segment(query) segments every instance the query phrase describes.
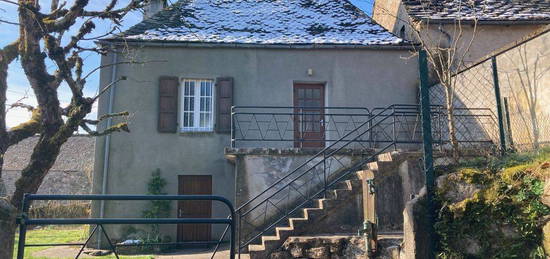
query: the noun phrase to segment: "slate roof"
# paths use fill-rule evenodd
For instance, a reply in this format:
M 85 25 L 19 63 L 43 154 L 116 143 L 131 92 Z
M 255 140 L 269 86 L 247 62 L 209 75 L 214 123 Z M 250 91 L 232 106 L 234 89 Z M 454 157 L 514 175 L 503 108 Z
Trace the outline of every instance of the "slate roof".
M 167 41 L 201 43 L 262 44 L 312 44 L 365 45 L 405 45 L 404 41 L 386 30 L 347 0 L 181 0 L 150 18 L 132 27 L 124 33 L 108 40 Z
M 531 22 L 550 23 L 550 0 L 403 0 L 403 3 L 409 15 L 413 18 L 419 20 L 428 20 L 436 22 L 453 21 L 460 19 L 466 21 L 472 21 L 476 20 L 481 23 L 486 22 L 498 23 L 523 22 Z

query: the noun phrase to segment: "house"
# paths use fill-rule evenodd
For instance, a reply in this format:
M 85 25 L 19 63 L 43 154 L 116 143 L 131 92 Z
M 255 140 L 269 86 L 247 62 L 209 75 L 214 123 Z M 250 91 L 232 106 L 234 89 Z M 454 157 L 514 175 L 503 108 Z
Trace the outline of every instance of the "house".
M 167 184 L 164 191 L 169 194 L 210 194 L 223 196 L 235 202 L 237 207 L 330 143 L 328 139 L 337 140 L 340 135 L 354 128 L 338 131 L 321 117 L 339 113 L 344 122 L 353 124 L 351 117 L 364 121 L 370 110 L 395 104 L 417 105 L 418 68 L 416 59 L 410 55 L 413 46 L 382 27 L 346 0 L 316 0 L 274 1 L 252 0 L 230 1 L 185 0 L 165 8 L 116 37 L 101 40 L 99 44 L 119 50 L 102 58 L 100 86 L 114 85 L 99 99 L 99 115 L 124 111 L 130 112 L 130 134 L 115 134 L 97 138 L 93 192 L 100 194 L 143 194 L 147 192 L 147 183 L 153 171 L 159 169 Z M 174 241 L 213 240 L 221 235 L 225 226 L 163 226 L 162 232 Z M 173 204 L 170 216 L 175 217 L 225 217 L 229 214 L 222 205 L 195 202 Z M 92 212 L 99 217 L 134 217 L 143 211 L 145 204 L 105 202 L 104 206 L 97 203 Z M 276 119 L 271 126 L 265 124 L 259 129 L 237 129 L 240 122 L 236 115 L 264 114 Z M 283 134 L 273 138 L 249 137 L 263 130 L 274 132 L 269 127 L 279 127 Z M 117 240 L 125 238 L 122 226 L 109 226 L 110 235 Z M 301 114 L 306 119 L 289 118 L 287 114 Z M 240 138 L 241 149 L 231 143 Z M 254 163 L 267 166 L 254 171 Z M 287 116 L 284 127 L 278 116 Z M 347 154 L 342 154 L 342 160 L 352 161 Z M 247 179 L 246 172 L 254 175 Z
M 456 45 L 461 53 L 468 52 L 464 59 L 464 63 L 472 63 L 494 51 L 502 48 L 509 44 L 523 39 L 550 23 L 550 1 L 526 0 L 522 1 L 510 0 L 493 1 L 485 0 L 468 1 L 458 0 L 377 0 L 374 5 L 373 14 L 373 19 L 387 29 L 404 39 L 412 41 L 418 41 L 418 31 L 427 45 L 446 46 Z

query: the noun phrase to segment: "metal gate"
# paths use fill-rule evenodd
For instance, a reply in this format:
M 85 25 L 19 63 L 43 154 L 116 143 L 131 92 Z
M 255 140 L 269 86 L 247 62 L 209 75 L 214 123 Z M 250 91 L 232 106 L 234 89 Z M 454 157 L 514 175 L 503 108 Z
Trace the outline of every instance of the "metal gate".
M 235 211 L 231 202 L 225 198 L 220 196 L 206 195 L 47 195 L 27 194 L 24 196 L 22 214 L 18 219 L 19 229 L 19 238 L 17 255 L 17 259 L 24 259 L 24 247 L 37 246 L 73 246 L 78 245 L 82 247 L 79 252 L 74 258 L 78 258 L 97 230 L 101 230 L 116 257 L 119 258 L 116 249 L 117 245 L 112 243 L 103 226 L 103 225 L 116 224 L 219 224 L 227 226 L 220 239 L 216 242 L 187 242 L 169 243 L 173 245 L 184 245 L 188 243 L 197 244 L 217 244 L 212 256 L 213 258 L 220 244 L 223 240 L 229 229 L 230 231 L 230 258 L 234 259 L 235 255 L 235 223 L 234 225 Z M 86 200 L 90 201 L 94 200 L 101 201 L 111 200 L 120 201 L 130 201 L 165 200 L 175 201 L 188 200 L 204 200 L 217 201 L 223 203 L 230 211 L 230 217 L 224 218 L 73 218 L 69 219 L 57 218 L 29 218 L 28 213 L 31 203 L 35 200 L 41 200 L 45 201 L 54 200 L 60 201 L 67 200 Z M 55 244 L 26 244 L 26 238 L 27 226 L 31 225 L 95 225 L 88 238 L 85 243 Z M 155 245 L 167 245 L 168 243 L 141 243 L 134 246 Z

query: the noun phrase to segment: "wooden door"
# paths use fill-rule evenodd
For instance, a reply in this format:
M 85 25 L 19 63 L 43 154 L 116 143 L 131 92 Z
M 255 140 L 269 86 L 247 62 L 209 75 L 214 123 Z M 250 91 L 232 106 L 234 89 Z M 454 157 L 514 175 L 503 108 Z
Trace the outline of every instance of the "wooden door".
M 325 145 L 324 105 L 324 84 L 294 84 L 294 113 L 296 114 L 294 118 L 294 136 L 295 142 L 294 146 L 300 148 L 323 148 Z
M 190 195 L 194 194 L 207 195 L 212 195 L 212 179 L 210 175 L 180 175 L 178 178 L 178 194 L 183 195 Z M 193 241 L 211 241 L 211 224 L 178 224 L 177 231 L 177 238 L 178 242 Z M 211 218 L 211 214 L 212 206 L 211 201 L 178 201 L 178 218 Z

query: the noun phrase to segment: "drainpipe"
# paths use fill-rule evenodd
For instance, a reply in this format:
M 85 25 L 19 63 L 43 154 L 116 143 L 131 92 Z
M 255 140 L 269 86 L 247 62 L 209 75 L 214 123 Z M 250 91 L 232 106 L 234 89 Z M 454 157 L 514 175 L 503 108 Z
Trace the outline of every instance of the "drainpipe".
M 104 147 L 103 168 L 102 177 L 102 181 L 101 194 L 103 195 L 107 193 L 107 183 L 109 164 L 110 142 L 110 134 L 105 135 Z M 108 105 L 107 114 L 111 114 L 113 111 L 114 96 L 115 92 L 116 84 L 115 82 L 117 74 L 117 67 L 118 57 L 116 52 L 117 51 L 113 52 L 112 62 L 111 81 L 111 85 L 109 91 L 109 101 Z M 105 201 L 101 199 L 100 204 L 100 208 L 99 217 L 104 219 L 105 205 Z M 110 127 L 112 123 L 112 119 L 108 118 L 106 122 L 106 129 Z M 102 235 L 98 234 L 98 248 L 101 244 L 101 239 Z

